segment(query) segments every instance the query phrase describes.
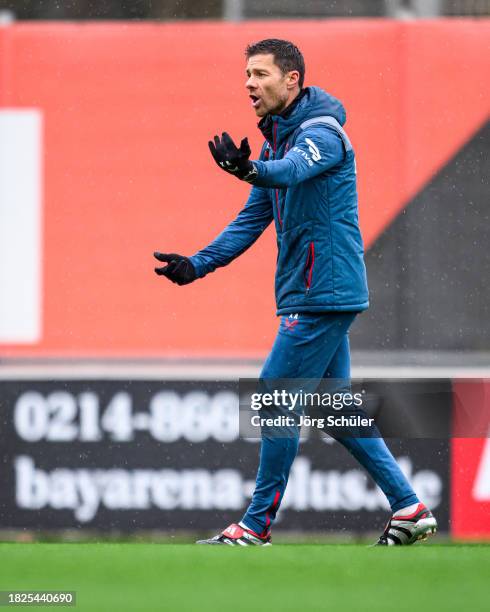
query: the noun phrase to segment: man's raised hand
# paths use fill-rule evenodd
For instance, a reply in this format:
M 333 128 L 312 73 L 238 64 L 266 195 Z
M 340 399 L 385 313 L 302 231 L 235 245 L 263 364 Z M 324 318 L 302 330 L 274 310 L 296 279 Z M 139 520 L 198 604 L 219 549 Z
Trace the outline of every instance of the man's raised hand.
M 224 170 L 240 179 L 251 183 L 257 175 L 257 171 L 254 165 L 249 159 L 251 152 L 247 137 L 241 140 L 240 147 L 237 147 L 228 133 L 223 132 L 222 137 L 214 136 L 214 140 L 208 142 L 209 148 L 212 155 L 217 164 Z
M 170 254 L 166 253 L 154 252 L 154 256 L 158 261 L 167 263 L 167 265 L 163 267 L 155 268 L 155 273 L 160 276 L 164 276 L 174 283 L 181 285 L 185 285 L 194 281 L 197 277 L 195 269 L 189 258 L 178 254 L 172 253 Z

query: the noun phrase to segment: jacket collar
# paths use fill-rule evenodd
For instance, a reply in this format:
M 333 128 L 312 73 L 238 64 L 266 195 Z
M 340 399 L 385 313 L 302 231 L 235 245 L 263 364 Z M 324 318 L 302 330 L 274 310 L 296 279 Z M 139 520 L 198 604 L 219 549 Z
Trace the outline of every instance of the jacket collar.
M 346 120 L 346 115 L 345 110 L 341 102 L 335 97 L 318 87 L 311 86 L 303 89 L 291 104 L 280 115 L 267 115 L 259 122 L 258 126 L 267 140 L 276 148 L 282 145 L 299 126 L 305 121 L 312 118 L 322 116 L 329 116 L 334 117 L 342 126 Z

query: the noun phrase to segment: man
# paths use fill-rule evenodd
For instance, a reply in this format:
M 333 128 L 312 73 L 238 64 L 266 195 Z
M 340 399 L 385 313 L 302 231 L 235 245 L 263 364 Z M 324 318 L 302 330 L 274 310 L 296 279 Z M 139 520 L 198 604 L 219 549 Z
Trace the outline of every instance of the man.
M 210 245 L 189 258 L 176 254 L 155 253 L 155 258 L 168 264 L 154 270 L 178 285 L 187 284 L 229 263 L 250 247 L 273 220 L 277 233 L 278 255 L 275 287 L 278 314 L 282 319 L 277 337 L 261 373 L 261 379 L 350 379 L 350 361 L 348 331 L 357 314 L 368 308 L 368 294 L 361 237 L 358 222 L 355 157 L 352 146 L 342 126 L 347 118 L 341 102 L 318 87 L 303 87 L 305 68 L 303 57 L 298 48 L 287 40 L 267 39 L 247 47 L 246 85 L 253 109 L 260 120 L 258 126 L 266 139 L 258 161 L 249 161 L 251 152 L 246 137 L 238 148 L 226 132 L 209 143 L 210 151 L 220 168 L 253 186 L 244 209 Z M 337 438 L 364 467 L 387 496 L 393 512 L 378 545 L 410 544 L 435 532 L 437 525 L 434 516 L 419 500 L 379 434 L 372 437 L 341 437 Z M 255 490 L 250 504 L 241 521 L 230 526 L 217 536 L 199 543 L 234 545 L 268 545 L 271 540 L 270 531 L 285 491 L 291 466 L 298 450 L 298 436 L 271 436 L 263 431 L 259 466 Z

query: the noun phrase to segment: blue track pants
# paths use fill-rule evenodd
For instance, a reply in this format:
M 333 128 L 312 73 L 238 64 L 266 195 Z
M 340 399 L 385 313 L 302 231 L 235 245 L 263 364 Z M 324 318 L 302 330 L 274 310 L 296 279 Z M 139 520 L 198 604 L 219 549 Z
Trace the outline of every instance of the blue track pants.
M 340 312 L 319 314 L 303 313 L 282 316 L 278 335 L 261 372 L 261 379 L 311 379 L 332 378 L 350 382 L 350 357 L 348 331 L 357 313 Z M 263 432 L 256 486 L 251 502 L 242 520 L 245 525 L 257 533 L 266 533 L 273 523 L 287 485 L 290 469 L 298 450 L 299 430 L 297 435 L 282 437 L 269 436 Z M 387 497 L 393 512 L 417 502 L 418 498 L 381 437 L 350 437 L 337 438 L 368 472 Z

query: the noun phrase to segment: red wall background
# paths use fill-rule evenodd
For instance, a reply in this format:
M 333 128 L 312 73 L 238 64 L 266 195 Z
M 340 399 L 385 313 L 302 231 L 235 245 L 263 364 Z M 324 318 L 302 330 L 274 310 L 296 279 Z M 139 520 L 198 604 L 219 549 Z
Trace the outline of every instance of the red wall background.
M 490 21 L 456 20 L 411 23 L 370 20 L 222 23 L 136 24 L 20 24 L 0 29 L 0 108 L 39 108 L 44 116 L 43 273 L 43 340 L 32 346 L 0 345 L 1 356 L 44 355 L 122 356 L 183 355 L 264 355 L 275 335 L 273 284 L 275 244 L 271 227 L 250 251 L 229 266 L 187 287 L 180 288 L 154 276 L 153 250 L 191 254 L 206 244 L 238 213 L 250 188 L 219 171 L 208 153 L 207 140 L 216 132 L 226 130 L 238 139 L 248 134 L 255 155 L 262 143 L 245 89 L 243 50 L 247 43 L 267 36 L 293 39 L 303 51 L 307 66 L 306 84 L 320 85 L 341 99 L 348 110 L 346 128 L 355 147 L 358 161 L 361 226 L 368 247 L 408 201 L 489 116 Z

